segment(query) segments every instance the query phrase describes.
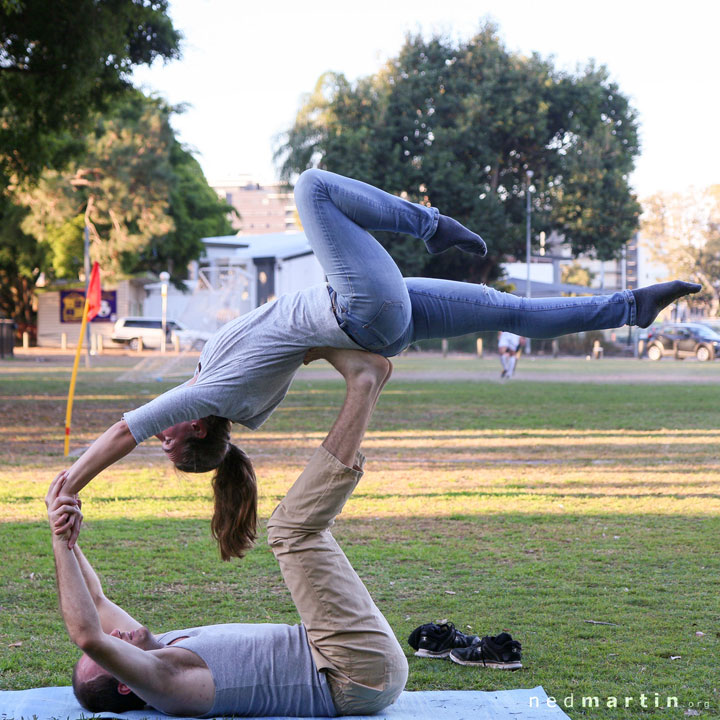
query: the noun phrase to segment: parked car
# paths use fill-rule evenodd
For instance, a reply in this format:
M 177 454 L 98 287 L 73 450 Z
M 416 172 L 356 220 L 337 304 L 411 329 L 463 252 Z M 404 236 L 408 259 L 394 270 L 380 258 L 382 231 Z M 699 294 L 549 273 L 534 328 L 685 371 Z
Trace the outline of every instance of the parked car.
M 699 321 L 699 324 L 705 325 L 715 332 L 720 333 L 720 318 L 706 318 Z
M 136 350 L 139 346 L 139 341 L 141 338 L 145 348 L 161 348 L 162 334 L 162 319 L 155 317 L 122 317 L 116 321 L 111 339 L 115 343 L 128 345 L 131 349 Z M 181 349 L 201 349 L 212 333 L 187 328 L 178 320 L 167 320 L 166 325 L 166 342 L 170 345 L 173 341 L 173 336 L 177 336 Z
M 720 356 L 720 334 L 703 324 L 699 323 L 672 323 L 649 329 L 646 341 L 646 353 L 649 360 L 658 361 L 665 356 L 672 356 L 678 358 L 694 356 L 700 361 L 708 361 Z

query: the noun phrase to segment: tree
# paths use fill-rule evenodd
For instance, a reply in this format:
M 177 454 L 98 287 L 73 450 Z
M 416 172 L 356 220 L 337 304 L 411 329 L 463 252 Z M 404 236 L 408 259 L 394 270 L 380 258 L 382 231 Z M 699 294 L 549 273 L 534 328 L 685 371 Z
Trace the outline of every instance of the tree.
M 22 230 L 28 209 L 18 206 L 14 196 L 20 185 L 27 191 L 47 168 L 61 169 L 84 152 L 87 132 L 100 111 L 107 108 L 112 99 L 127 89 L 132 68 L 139 64 L 150 64 L 157 58 L 171 59 L 178 56 L 180 36 L 167 15 L 168 0 L 0 0 L 0 189 L 0 311 L 27 325 L 33 321 L 31 303 L 35 282 L 41 271 L 46 247 Z M 77 236 L 72 223 L 55 229 L 64 239 L 57 238 L 53 244 L 69 247 Z M 63 261 L 58 254 L 55 259 L 65 274 L 67 262 L 73 265 L 72 255 Z
M 12 221 L 0 236 L 0 277 L 7 278 L 11 287 L 24 289 L 0 295 L 0 308 L 15 316 L 32 317 L 28 308 L 37 275 L 43 271 L 48 278 L 76 278 L 83 265 L 83 233 L 86 221 L 90 229 L 90 256 L 100 262 L 106 277 L 121 277 L 135 272 L 170 270 L 174 280 L 181 278 L 189 261 L 199 257 L 203 249 L 200 239 L 205 236 L 232 233 L 228 216 L 233 211 L 208 185 L 197 161 L 175 138 L 170 123 L 172 109 L 159 99 L 146 97 L 137 91 L 127 91 L 107 113 L 96 117 L 95 127 L 87 140 L 87 151 L 81 161 L 73 161 L 64 171 L 46 170 L 35 185 L 27 185 L 15 193 Z M 18 247 L 23 247 L 23 263 L 17 263 Z
M 44 248 L 39 245 L 36 239 L 23 231 L 21 225 L 28 211 L 26 208 L 11 205 L 0 223 L 0 317 L 5 316 L 12 318 L 17 322 L 19 332 L 30 330 L 34 324 L 33 299 L 35 284 L 43 266 L 45 255 Z
M 170 148 L 170 165 L 173 177 L 170 185 L 168 214 L 173 222 L 173 229 L 164 236 L 152 236 L 131 267 L 131 271 L 150 270 L 157 272 L 168 269 L 175 280 L 186 275 L 188 263 L 200 257 L 204 249 L 201 238 L 235 234 L 228 216 L 238 213 L 236 209 L 221 200 L 209 185 L 197 160 L 174 139 Z
M 177 58 L 180 37 L 167 14 L 168 0 L 2 0 L 0 7 L 0 180 L 5 188 L 11 181 L 38 177 L 45 167 L 61 167 L 82 149 L 82 138 L 96 112 L 107 107 L 110 100 L 129 86 L 129 76 L 135 65 L 152 63 L 156 58 Z
M 56 259 L 72 252 L 71 247 L 80 248 L 84 221 L 87 216 L 91 240 L 91 258 L 98 261 L 106 274 L 116 276 L 124 275 L 150 237 L 167 235 L 173 228 L 173 223 L 167 212 L 171 178 L 170 147 L 174 137 L 168 121 L 168 112 L 159 101 L 148 100 L 135 91 L 127 95 L 106 114 L 98 117 L 96 125 L 87 142 L 87 151 L 82 160 L 70 163 L 65 171 L 50 170 L 44 173 L 36 186 L 18 196 L 30 210 L 23 224 L 23 229 L 49 248 L 56 276 L 75 275 L 74 269 Z M 76 261 L 82 265 L 82 254 Z
M 405 273 L 432 275 L 483 282 L 496 277 L 503 259 L 524 254 L 526 171 L 533 170 L 533 229 L 561 232 L 576 253 L 592 251 L 603 260 L 614 257 L 636 229 L 639 207 L 626 181 L 638 151 L 636 113 L 603 68 L 590 65 L 575 76 L 555 70 L 551 62 L 536 55 L 525 57 L 506 51 L 493 24 L 486 24 L 472 39 L 458 45 L 440 37 L 408 37 L 399 54 L 375 75 L 351 84 L 341 75 L 329 73 L 321 77 L 313 93 L 308 95 L 275 154 L 286 180 L 312 165 L 359 178 L 415 201 L 434 205 L 472 228 L 478 228 L 489 246 L 488 258 L 479 260 L 456 252 L 429 258 L 415 243 L 394 234 L 378 237 L 390 249 Z
M 196 160 L 176 140 L 170 124 L 172 109 L 159 99 L 146 97 L 133 90 L 115 103 L 109 112 L 99 117 L 87 143 L 87 153 L 81 162 L 72 162 L 65 172 L 45 171 L 37 185 L 19 197 L 29 210 L 22 224 L 23 230 L 45 244 L 55 277 L 75 277 L 82 264 L 82 233 L 86 222 L 90 229 L 90 258 L 99 262 L 106 276 L 116 277 L 145 270 L 170 270 L 182 274 L 189 260 L 199 257 L 203 249 L 200 238 L 206 235 L 230 233 L 232 229 L 227 218 L 230 209 L 209 187 Z
M 590 287 L 595 274 L 583 266 L 577 261 L 573 261 L 571 264 L 565 265 L 561 268 L 561 283 L 566 284 L 576 285 Z M 570 293 L 571 297 L 576 293 Z
M 692 190 L 685 193 L 657 193 L 643 202 L 643 212 L 641 226 L 641 240 L 653 261 L 665 267 L 669 277 L 680 277 L 694 280 L 702 285 L 702 291 L 693 297 L 690 302 L 707 304 L 710 315 L 717 316 L 720 309 L 720 184 L 701 191 Z

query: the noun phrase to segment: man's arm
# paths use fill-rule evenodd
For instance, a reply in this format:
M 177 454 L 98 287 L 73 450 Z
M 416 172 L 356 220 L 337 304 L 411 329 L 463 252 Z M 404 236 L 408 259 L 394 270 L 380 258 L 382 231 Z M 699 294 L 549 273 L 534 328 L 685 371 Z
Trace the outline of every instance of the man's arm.
M 62 472 L 53 482 L 46 498 L 48 517 L 52 531 L 52 543 L 61 613 L 71 640 L 93 660 L 148 703 L 161 710 L 169 710 L 168 701 L 173 704 L 179 677 L 174 667 L 167 659 L 152 652 L 143 650 L 117 637 L 107 634 L 103 631 L 99 615 L 85 581 L 77 555 L 67 545 L 71 524 L 71 518 L 80 514 L 79 509 L 70 496 L 58 496 L 65 478 Z
M 134 630 L 143 626 L 123 609 L 108 599 L 105 595 L 99 578 L 77 544 L 73 549 L 84 580 L 99 617 L 102 629 L 106 634 L 115 629 L 124 630 Z
M 93 660 L 148 703 L 159 709 L 165 709 L 169 688 L 173 687 L 175 671 L 171 665 L 152 652 L 145 651 L 103 631 L 98 613 L 86 585 L 75 553 L 67 547 L 65 537 L 53 535 L 53 548 L 61 613 L 71 640 Z

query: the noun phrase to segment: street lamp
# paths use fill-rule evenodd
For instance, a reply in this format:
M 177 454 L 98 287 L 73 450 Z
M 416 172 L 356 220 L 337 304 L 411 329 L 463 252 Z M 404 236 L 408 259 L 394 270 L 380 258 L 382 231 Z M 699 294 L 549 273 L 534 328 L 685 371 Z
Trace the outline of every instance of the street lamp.
M 159 276 L 161 283 L 162 320 L 161 352 L 162 353 L 166 353 L 166 329 L 167 325 L 166 321 L 167 311 L 167 300 L 168 282 L 170 278 L 170 274 L 164 270 Z
M 531 182 L 534 174 L 533 171 L 528 169 L 526 172 L 526 259 L 527 268 L 526 285 L 526 298 L 531 298 L 531 207 Z M 531 350 L 531 343 L 529 337 L 526 342 L 526 352 L 529 354 Z

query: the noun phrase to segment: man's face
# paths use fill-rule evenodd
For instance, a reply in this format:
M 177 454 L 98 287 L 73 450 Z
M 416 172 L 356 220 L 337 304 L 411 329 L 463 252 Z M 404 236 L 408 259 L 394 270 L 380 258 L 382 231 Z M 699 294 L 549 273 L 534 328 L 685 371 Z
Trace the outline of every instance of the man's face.
M 147 627 L 142 627 L 131 631 L 122 631 L 118 629 L 113 630 L 109 634 L 143 650 L 153 650 L 162 648 L 164 645 L 156 640 Z M 110 676 L 109 673 L 87 655 L 83 654 L 77 664 L 76 675 L 78 680 L 84 683 L 89 681 L 102 674 Z

